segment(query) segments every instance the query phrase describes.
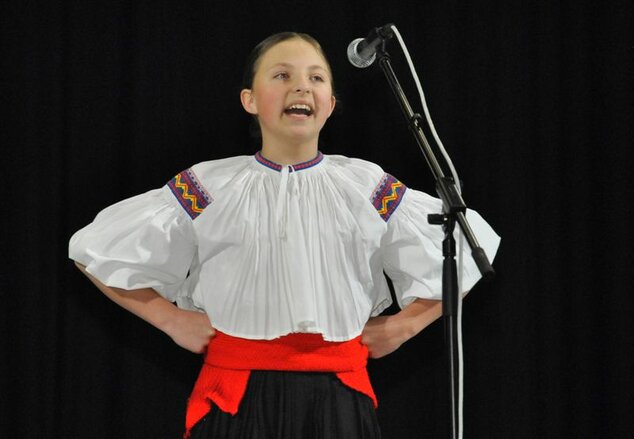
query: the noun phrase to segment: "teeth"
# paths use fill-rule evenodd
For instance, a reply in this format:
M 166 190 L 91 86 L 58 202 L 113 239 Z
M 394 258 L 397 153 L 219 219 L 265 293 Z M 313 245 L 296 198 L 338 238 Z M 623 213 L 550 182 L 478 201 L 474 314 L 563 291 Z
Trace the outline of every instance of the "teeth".
M 309 111 L 311 111 L 311 109 L 308 105 L 304 104 L 294 104 L 287 108 L 289 109 L 299 109 Z

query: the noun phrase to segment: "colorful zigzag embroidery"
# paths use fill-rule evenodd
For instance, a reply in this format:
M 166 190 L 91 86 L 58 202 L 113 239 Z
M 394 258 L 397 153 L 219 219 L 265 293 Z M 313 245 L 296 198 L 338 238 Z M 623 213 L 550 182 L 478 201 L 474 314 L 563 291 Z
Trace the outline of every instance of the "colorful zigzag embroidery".
M 178 201 L 191 218 L 194 219 L 203 212 L 203 210 L 214 200 L 204 188 L 194 173 L 190 168 L 178 174 L 173 178 L 167 184 Z
M 373 192 L 371 198 L 372 203 L 383 220 L 387 222 L 400 203 L 407 188 L 405 185 L 390 174 L 385 173 L 381 179 L 381 180 Z
M 311 160 L 293 165 L 291 172 L 306 169 L 314 166 L 318 164 L 323 160 L 324 156 L 319 150 L 317 156 Z M 283 166 L 269 160 L 262 156 L 261 151 L 258 151 L 255 155 L 255 159 L 261 164 L 271 169 L 278 171 L 282 170 Z

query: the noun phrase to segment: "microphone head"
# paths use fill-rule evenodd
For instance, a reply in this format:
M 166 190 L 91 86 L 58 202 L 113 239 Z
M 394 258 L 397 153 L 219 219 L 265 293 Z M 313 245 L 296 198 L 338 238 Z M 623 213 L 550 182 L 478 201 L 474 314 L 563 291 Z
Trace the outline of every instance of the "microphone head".
M 349 62 L 354 66 L 358 68 L 365 68 L 371 65 L 375 61 L 376 57 L 376 52 L 373 52 L 370 57 L 362 57 L 359 53 L 358 46 L 366 39 L 362 38 L 359 38 L 352 41 L 349 45 L 347 49 L 347 54 Z

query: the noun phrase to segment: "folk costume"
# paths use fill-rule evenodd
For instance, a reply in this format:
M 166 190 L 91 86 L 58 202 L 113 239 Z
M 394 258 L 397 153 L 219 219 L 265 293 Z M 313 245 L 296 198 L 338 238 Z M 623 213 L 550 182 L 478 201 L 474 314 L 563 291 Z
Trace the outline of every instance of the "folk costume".
M 182 308 L 206 312 L 218 335 L 209 343 L 204 365 L 189 402 L 186 424 L 187 433 L 211 410 L 219 410 L 230 417 L 242 411 L 251 386 L 259 379 L 259 371 L 291 371 L 299 374 L 315 374 L 360 396 L 370 407 L 377 404 L 366 371 L 367 350 L 359 338 L 368 319 L 379 314 L 392 303 L 384 272 L 392 281 L 399 306 L 404 307 L 417 298 L 441 299 L 443 228 L 428 224 L 427 214 L 442 212 L 440 200 L 409 188 L 375 164 L 362 160 L 319 153 L 312 161 L 291 165 L 276 164 L 258 153 L 254 156 L 242 156 L 200 163 L 176 175 L 165 186 L 114 204 L 99 213 L 93 222 L 75 234 L 70 240 L 70 257 L 86 266 L 87 271 L 108 286 L 129 289 L 150 287 Z M 467 211 L 467 218 L 490 259 L 494 257 L 500 239 L 476 211 Z M 481 276 L 467 252 L 462 262 L 462 291 L 468 291 Z

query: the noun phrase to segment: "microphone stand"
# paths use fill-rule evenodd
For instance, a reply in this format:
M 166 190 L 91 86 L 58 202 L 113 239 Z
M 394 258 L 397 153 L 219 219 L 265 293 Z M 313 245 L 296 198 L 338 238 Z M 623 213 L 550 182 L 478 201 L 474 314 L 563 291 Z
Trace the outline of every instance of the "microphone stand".
M 385 36 L 377 52 L 378 63 L 383 71 L 392 90 L 398 101 L 410 128 L 431 170 L 436 182 L 436 190 L 443 203 L 443 214 L 428 214 L 428 223 L 444 226 L 442 291 L 443 313 L 449 377 L 451 408 L 451 425 L 452 439 L 458 439 L 460 435 L 459 411 L 460 407 L 459 398 L 460 380 L 457 312 L 458 308 L 458 290 L 455 240 L 453 234 L 456 223 L 460 227 L 472 251 L 472 256 L 484 279 L 490 280 L 495 274 L 486 254 L 479 244 L 465 216 L 466 206 L 457 188 L 453 178 L 445 176 L 422 130 L 421 123 L 423 119 L 420 114 L 414 113 L 404 93 L 392 68 L 389 55 L 385 50 L 386 42 L 389 36 Z

